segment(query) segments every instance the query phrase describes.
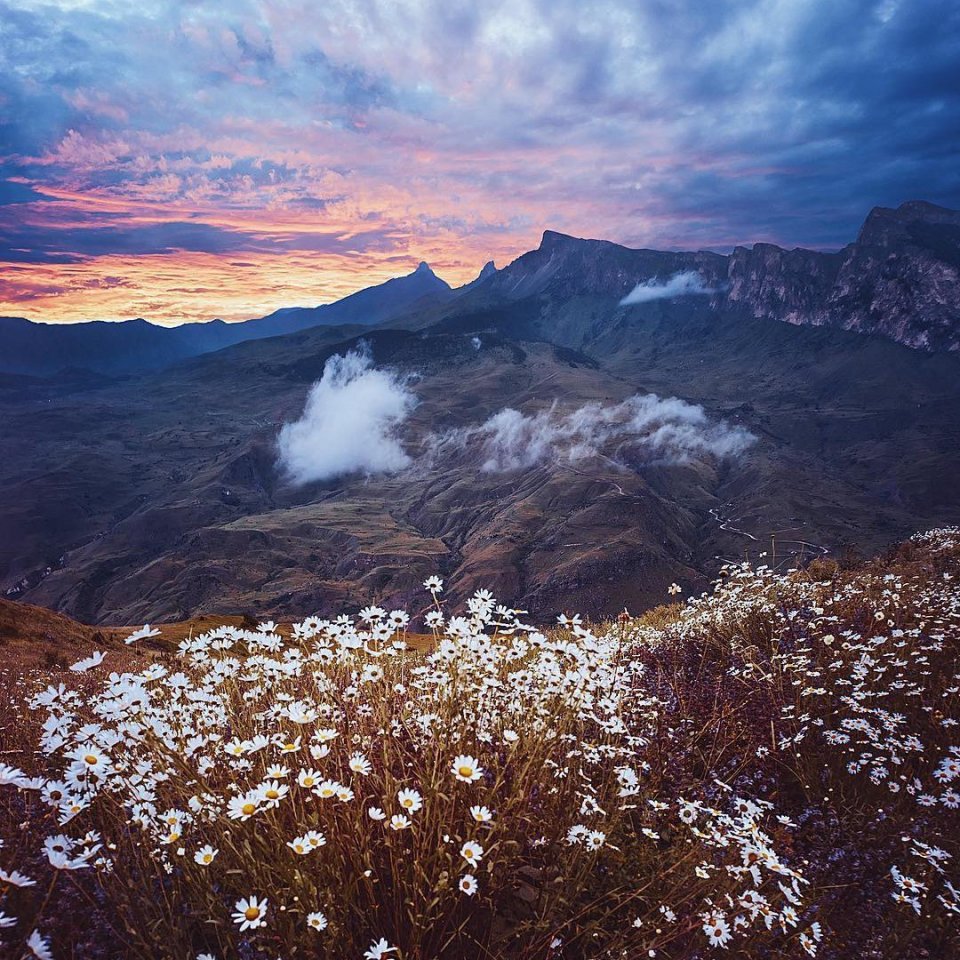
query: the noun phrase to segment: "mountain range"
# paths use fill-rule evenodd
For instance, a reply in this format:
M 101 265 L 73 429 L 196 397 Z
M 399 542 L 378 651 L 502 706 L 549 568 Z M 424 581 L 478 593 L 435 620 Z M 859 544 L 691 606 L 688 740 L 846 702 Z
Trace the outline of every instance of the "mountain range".
M 412 273 L 357 292 L 331 304 L 281 309 L 261 318 L 232 324 L 219 320 L 168 327 L 157 326 L 141 318 L 122 322 L 97 321 L 78 324 L 39 324 L 20 317 L 0 317 L 0 371 L 45 376 L 65 370 L 82 370 L 104 374 L 129 374 L 161 369 L 184 359 L 212 352 L 237 343 L 288 334 L 316 326 L 366 326 L 378 324 L 419 305 L 448 300 L 453 294 L 449 285 L 436 276 L 425 262 Z
M 0 583 L 7 594 L 95 624 L 179 620 L 205 613 L 330 614 L 368 603 L 416 605 L 424 576 L 440 573 L 455 601 L 481 586 L 540 617 L 571 609 L 598 616 L 662 603 L 672 582 L 700 592 L 725 561 L 746 557 L 779 566 L 823 553 L 871 552 L 915 530 L 956 521 L 960 507 L 960 292 L 957 281 L 960 214 L 915 201 L 870 214 L 856 242 L 838 252 L 784 251 L 763 243 L 724 255 L 638 250 L 546 231 L 538 248 L 454 291 L 422 266 L 413 274 L 313 312 L 284 312 L 236 326 L 273 332 L 138 372 L 120 359 L 110 371 L 74 362 L 70 373 L 30 370 L 49 361 L 24 349 L 14 362 L 0 333 L 9 372 L 0 376 Z M 295 484 L 277 461 L 282 425 L 296 421 L 331 358 L 360 350 L 415 398 L 397 431 L 408 465 L 386 475 L 355 473 Z M 652 455 L 650 443 L 609 426 L 632 403 L 666 412 L 656 437 L 679 444 L 690 430 L 751 439 L 749 443 L 707 446 L 688 455 Z M 576 456 L 567 440 L 538 452 L 533 441 L 492 469 L 479 437 L 504 412 L 565 437 L 580 430 Z
M 361 291 L 328 305 L 279 309 L 264 317 L 231 324 L 218 320 L 163 328 L 140 319 L 116 323 L 43 324 L 16 317 L 0 317 L 0 371 L 46 376 L 66 369 L 119 374 L 161 369 L 179 361 L 246 341 L 288 334 L 316 326 L 377 326 L 417 313 L 422 321 L 453 301 L 483 303 L 485 298 L 515 300 L 545 289 L 602 297 L 626 296 L 634 285 L 694 272 L 711 298 L 711 309 L 721 314 L 748 312 L 753 316 L 803 325 L 831 326 L 884 336 L 911 347 L 933 351 L 960 350 L 960 213 L 919 200 L 891 209 L 879 207 L 870 212 L 856 240 L 839 251 L 785 250 L 767 242 L 737 247 L 727 256 L 706 251 L 682 253 L 631 249 L 602 241 L 584 241 L 546 230 L 540 246 L 501 271 L 488 262 L 475 281 L 454 291 L 423 262 L 410 274 Z

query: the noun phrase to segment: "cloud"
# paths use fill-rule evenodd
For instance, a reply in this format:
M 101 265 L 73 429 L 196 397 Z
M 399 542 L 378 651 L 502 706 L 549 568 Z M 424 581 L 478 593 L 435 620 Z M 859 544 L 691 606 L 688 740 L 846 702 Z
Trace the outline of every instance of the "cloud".
M 671 299 L 675 297 L 686 295 L 709 295 L 718 291 L 714 288 L 707 287 L 702 278 L 696 271 L 684 271 L 675 274 L 665 281 L 659 281 L 655 279 L 640 283 L 619 302 L 621 306 L 640 304 L 661 299 Z
M 701 406 L 690 404 L 678 398 L 661 398 L 655 394 L 636 395 L 618 404 L 608 405 L 592 402 L 566 413 L 560 411 L 556 402 L 548 409 L 528 415 L 511 408 L 503 409 L 478 426 L 434 436 L 430 442 L 431 455 L 435 458 L 457 450 L 471 450 L 479 456 L 484 472 L 504 472 L 529 468 L 548 460 L 572 462 L 599 455 L 616 457 L 623 464 L 656 463 L 680 464 L 708 456 L 722 458 L 742 454 L 757 438 L 740 426 L 710 420 Z
M 508 260 L 535 246 L 543 227 L 642 247 L 727 250 L 738 242 L 837 247 L 852 240 L 868 209 L 919 197 L 960 208 L 960 88 L 955 79 L 960 47 L 960 6 L 953 0 L 810 0 L 715 0 L 705 23 L 702 0 L 644 3 L 622 0 L 591 4 L 588 18 L 578 0 L 535 0 L 473 5 L 445 0 L 332 0 L 320 5 L 302 0 L 220 0 L 216 5 L 157 0 L 146 3 L 0 0 L 0 174 L 59 202 L 32 202 L 23 189 L 0 190 L 0 204 L 17 203 L 16 219 L 41 229 L 36 239 L 11 237 L 6 260 L 59 265 L 74 254 L 73 273 L 115 272 L 116 265 L 96 262 L 153 246 L 153 237 L 76 236 L 68 211 L 92 207 L 220 227 L 268 273 L 280 269 L 299 286 L 384 270 L 385 253 L 404 256 L 404 267 L 425 259 L 462 283 L 487 259 Z M 171 270 L 194 271 L 196 260 L 161 236 L 141 301 L 162 302 L 162 320 L 243 315 L 240 303 L 224 304 L 250 281 L 220 283 L 220 293 L 186 297 L 164 289 Z M 113 300 L 86 292 L 49 298 L 36 306 L 46 320 L 118 313 Z M 315 231 L 328 261 L 290 264 L 291 250 L 308 251 Z M 293 304 L 286 281 L 257 312 Z M 212 258 L 231 255 L 215 237 L 199 239 Z M 462 77 L 465 57 L 472 64 L 469 84 Z
M 396 436 L 396 430 L 415 406 L 416 399 L 403 380 L 392 372 L 375 369 L 368 349 L 363 348 L 329 358 L 320 380 L 310 388 L 302 418 L 282 427 L 278 440 L 279 466 L 295 484 L 329 480 L 354 473 L 374 474 L 399 472 L 411 463 Z

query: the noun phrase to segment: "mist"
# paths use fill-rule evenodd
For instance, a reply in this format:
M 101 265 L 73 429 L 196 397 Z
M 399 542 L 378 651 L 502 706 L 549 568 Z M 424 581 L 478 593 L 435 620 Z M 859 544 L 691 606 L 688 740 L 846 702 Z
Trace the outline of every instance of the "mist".
M 370 475 L 399 472 L 411 463 L 395 433 L 418 402 L 404 379 L 393 372 L 375 369 L 368 349 L 362 347 L 342 355 L 336 355 L 327 360 L 321 379 L 310 388 L 302 418 L 283 426 L 278 438 L 278 464 L 287 478 L 296 484 L 328 480 L 355 473 Z
M 471 450 L 479 457 L 481 471 L 492 473 L 526 469 L 548 460 L 574 462 L 598 455 L 615 456 L 622 453 L 632 462 L 680 464 L 707 457 L 721 458 L 739 456 L 755 442 L 756 437 L 743 427 L 709 419 L 702 407 L 676 398 L 661 398 L 654 393 L 632 397 L 618 404 L 589 403 L 569 412 L 561 411 L 556 402 L 547 409 L 529 415 L 511 408 L 504 408 L 479 425 L 434 436 L 430 444 L 433 458 L 457 450 Z
M 701 276 L 695 271 L 683 271 L 675 274 L 665 281 L 660 281 L 653 279 L 640 283 L 618 303 L 622 306 L 639 304 L 662 299 L 669 299 L 684 295 L 709 295 L 715 293 L 717 289 L 708 287 Z

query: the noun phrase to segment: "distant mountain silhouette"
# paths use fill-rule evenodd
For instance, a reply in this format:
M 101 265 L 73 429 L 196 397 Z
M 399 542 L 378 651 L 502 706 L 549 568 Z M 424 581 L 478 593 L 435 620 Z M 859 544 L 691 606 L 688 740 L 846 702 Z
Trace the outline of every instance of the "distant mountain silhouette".
M 242 323 L 207 322 L 162 328 L 140 319 L 118 323 L 47 324 L 0 316 L 0 372 L 45 376 L 72 367 L 109 375 L 142 373 L 242 342 L 295 333 L 316 326 L 423 327 L 470 310 L 545 296 L 553 306 L 537 320 L 546 338 L 579 348 L 598 331 L 584 328 L 581 315 L 590 300 L 605 311 L 624 297 L 638 284 L 666 282 L 678 273 L 694 272 L 710 295 L 710 309 L 719 317 L 744 314 L 801 325 L 830 326 L 883 336 L 914 348 L 938 352 L 960 350 L 960 213 L 922 201 L 910 201 L 895 209 L 873 208 L 854 242 L 836 253 L 784 248 L 765 243 L 737 247 L 729 254 L 631 249 L 608 241 L 580 239 L 546 230 L 538 247 L 499 270 L 489 261 L 475 280 L 454 291 L 423 262 L 414 272 L 321 306 L 285 308 Z M 695 295 L 664 298 L 697 310 Z M 650 309 L 650 304 L 623 309 Z
M 231 324 L 220 320 L 169 327 L 158 326 L 141 319 L 114 323 L 98 321 L 73 324 L 45 324 L 14 317 L 0 317 L 0 371 L 44 376 L 69 368 L 84 369 L 102 374 L 129 374 L 161 369 L 179 361 L 246 341 L 293 333 L 313 326 L 373 326 L 418 306 L 440 302 L 453 295 L 450 286 L 434 274 L 426 263 L 421 263 L 413 273 L 362 290 L 333 303 L 310 308 L 284 308 L 262 318 Z

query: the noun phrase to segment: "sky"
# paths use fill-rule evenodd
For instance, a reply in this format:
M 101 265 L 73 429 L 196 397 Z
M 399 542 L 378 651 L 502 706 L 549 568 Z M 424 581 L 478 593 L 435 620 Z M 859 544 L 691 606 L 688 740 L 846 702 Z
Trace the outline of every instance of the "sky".
M 762 241 L 832 249 L 851 241 L 870 208 L 919 198 L 960 209 L 960 5 L 954 0 L 488 0 L 133 0 L 0 0 L 0 313 L 51 322 L 142 317 L 161 324 L 260 316 L 282 306 L 318 304 L 414 269 L 422 259 L 452 285 L 469 281 L 489 258 L 502 265 L 537 245 L 544 229 L 664 249 L 715 249 Z

